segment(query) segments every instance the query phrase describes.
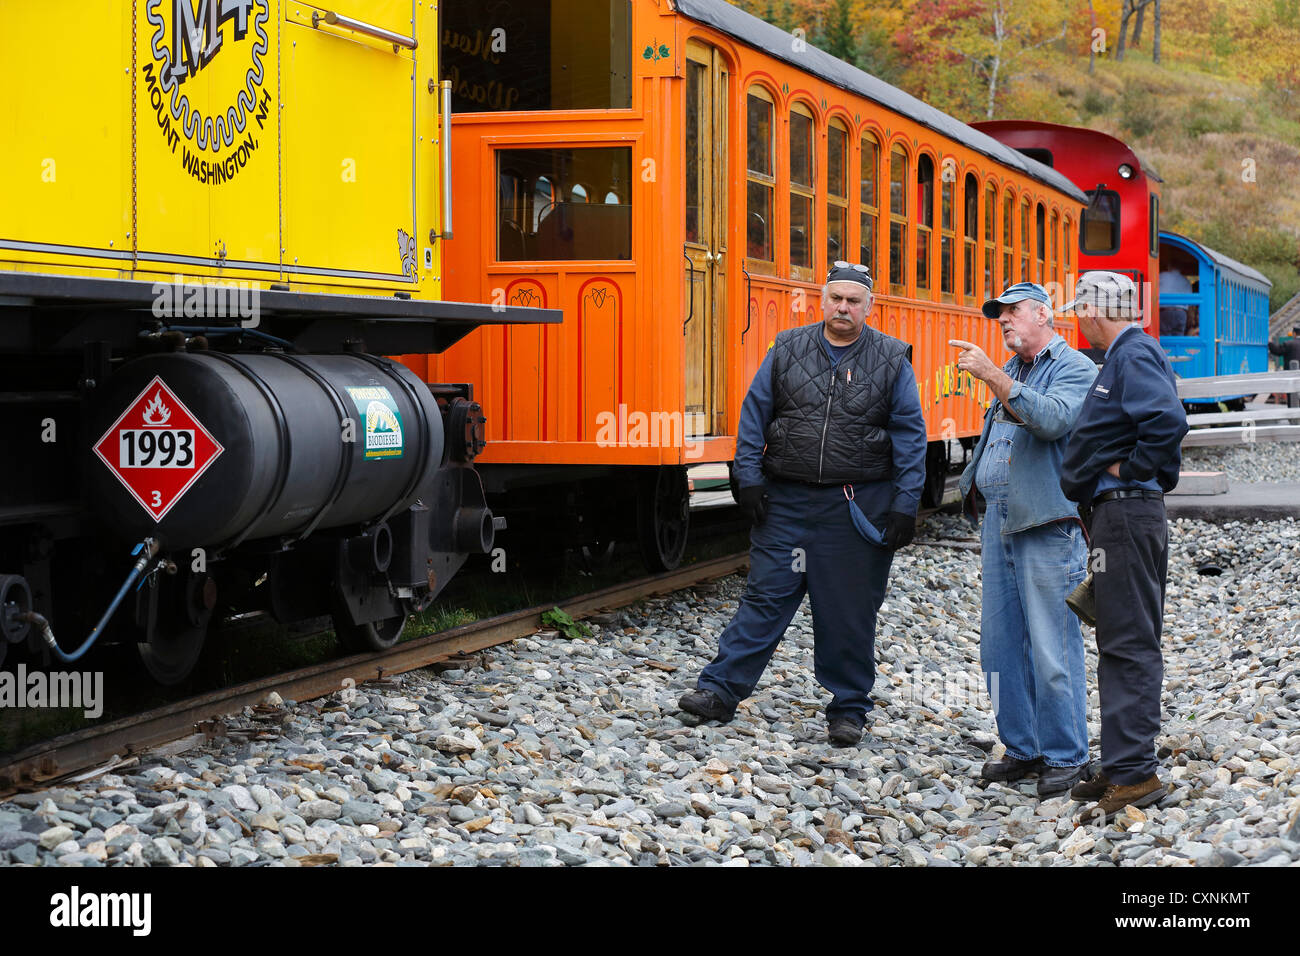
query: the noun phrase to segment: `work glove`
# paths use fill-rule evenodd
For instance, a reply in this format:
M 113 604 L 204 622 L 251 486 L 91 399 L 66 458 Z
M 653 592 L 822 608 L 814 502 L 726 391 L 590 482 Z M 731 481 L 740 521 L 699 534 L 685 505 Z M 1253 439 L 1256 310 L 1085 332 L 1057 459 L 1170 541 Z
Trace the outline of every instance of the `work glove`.
M 887 529 L 885 535 L 885 544 L 892 550 L 896 550 L 909 544 L 913 541 L 915 534 L 915 516 L 909 514 L 893 511 L 888 514 Z
M 765 485 L 759 484 L 740 488 L 738 502 L 743 513 L 754 526 L 761 525 L 766 518 L 767 510 L 767 498 Z

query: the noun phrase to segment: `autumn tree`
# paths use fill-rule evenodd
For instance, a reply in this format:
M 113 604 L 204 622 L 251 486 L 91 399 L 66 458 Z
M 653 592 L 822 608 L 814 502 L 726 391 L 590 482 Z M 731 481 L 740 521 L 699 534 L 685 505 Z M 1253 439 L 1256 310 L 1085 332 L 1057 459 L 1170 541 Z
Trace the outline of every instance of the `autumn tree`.
M 1066 37 L 1069 8 L 1068 0 L 918 0 L 914 10 L 914 20 L 906 32 L 906 47 L 918 51 L 929 48 L 931 64 L 960 61 L 977 80 L 981 110 L 988 119 L 994 118 L 998 98 L 1015 80 L 1031 70 L 1041 48 Z

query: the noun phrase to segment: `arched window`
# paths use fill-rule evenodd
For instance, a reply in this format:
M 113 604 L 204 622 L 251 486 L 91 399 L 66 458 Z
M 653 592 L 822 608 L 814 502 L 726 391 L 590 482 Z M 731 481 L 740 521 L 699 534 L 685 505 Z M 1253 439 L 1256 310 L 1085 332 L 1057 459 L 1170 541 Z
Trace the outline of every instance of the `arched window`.
M 1069 218 L 1065 217 L 1063 221 L 1063 238 L 1062 242 L 1064 274 L 1063 280 L 1067 287 L 1067 293 L 1071 282 L 1072 256 L 1072 226 Z
M 814 244 L 814 125 L 811 111 L 804 104 L 796 103 L 791 106 L 789 121 L 790 149 L 790 264 L 792 277 L 807 279 L 811 278 Z
M 1048 236 L 1048 270 L 1047 281 L 1054 283 L 1059 283 L 1061 279 L 1058 269 L 1059 262 L 1058 249 L 1060 214 L 1053 208 Z
M 918 209 L 916 251 L 916 286 L 918 297 L 930 290 L 931 286 L 930 272 L 931 238 L 934 226 L 934 186 L 935 170 L 933 160 L 927 155 L 923 155 L 918 158 L 917 169 L 917 203 Z
M 585 203 L 589 202 L 588 189 L 579 183 L 573 185 L 570 190 L 570 201 L 576 203 Z
M 878 193 L 880 150 L 877 142 L 871 134 L 865 134 L 861 143 L 860 170 L 860 238 L 859 261 L 870 269 L 873 278 L 877 276 L 876 247 L 877 218 L 879 214 L 879 200 Z
M 985 241 L 984 282 L 984 295 L 986 299 L 997 295 L 999 291 L 996 281 L 997 199 L 995 186 L 990 181 L 985 188 L 985 210 L 984 237 Z
M 764 262 L 774 263 L 772 236 L 775 180 L 774 127 L 774 104 L 769 93 L 763 87 L 755 86 L 750 89 L 747 96 L 747 257 Z
M 849 131 L 840 120 L 832 120 L 828 128 L 827 153 L 827 267 L 836 260 L 846 259 L 849 254 L 847 249 L 849 204 L 848 185 Z
M 1003 195 L 1002 226 L 1002 273 L 1000 277 L 1000 291 L 1015 283 L 1014 272 L 1015 247 L 1014 242 L 1014 223 L 1015 199 L 1011 190 L 1007 189 Z
M 955 206 L 955 166 L 950 161 L 941 166 L 940 239 L 940 292 L 945 301 L 952 302 L 955 289 L 955 251 L 956 247 L 955 228 L 956 211 Z
M 1028 196 L 1023 196 L 1021 203 L 1020 266 L 1017 281 L 1032 281 L 1030 271 L 1031 225 L 1031 203 Z
M 889 280 L 893 294 L 906 294 L 906 272 L 905 267 L 907 247 L 908 213 L 908 158 L 902 147 L 896 146 L 891 150 L 890 165 Z
M 964 246 L 963 267 L 963 295 L 974 298 L 977 294 L 977 271 L 980 266 L 978 255 L 980 190 L 978 179 L 973 173 L 968 173 L 964 180 L 964 221 L 963 240 Z
M 1044 283 L 1044 263 L 1046 256 L 1046 211 L 1043 202 L 1038 202 L 1036 209 L 1036 245 L 1035 268 L 1034 281 Z

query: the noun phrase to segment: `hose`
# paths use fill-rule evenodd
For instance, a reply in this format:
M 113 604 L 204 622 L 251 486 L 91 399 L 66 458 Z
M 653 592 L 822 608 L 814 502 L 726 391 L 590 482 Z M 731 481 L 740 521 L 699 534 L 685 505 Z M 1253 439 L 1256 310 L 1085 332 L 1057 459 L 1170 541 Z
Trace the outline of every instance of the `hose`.
M 79 649 L 71 653 L 64 652 L 58 645 L 49 622 L 44 616 L 34 611 L 25 612 L 19 619 L 36 625 L 45 643 L 56 658 L 65 663 L 75 662 L 87 652 L 100 635 L 132 585 L 157 554 L 161 543 L 155 538 L 146 538 L 133 549 L 131 553 L 139 556 L 127 578 L 95 627 Z

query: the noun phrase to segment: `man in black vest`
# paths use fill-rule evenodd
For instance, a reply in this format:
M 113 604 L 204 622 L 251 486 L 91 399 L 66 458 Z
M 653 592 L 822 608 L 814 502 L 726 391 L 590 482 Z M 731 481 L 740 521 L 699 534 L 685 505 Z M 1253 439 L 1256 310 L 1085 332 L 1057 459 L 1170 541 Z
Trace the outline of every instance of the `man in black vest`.
M 700 673 L 696 690 L 681 697 L 680 709 L 706 719 L 730 721 L 739 702 L 750 695 L 807 592 L 813 608 L 816 679 L 834 695 L 827 709 L 830 742 L 851 747 L 860 741 L 875 677 L 874 642 L 876 615 L 884 598 L 893 551 L 911 542 L 925 472 L 926 430 L 907 344 L 865 325 L 873 303 L 871 278 L 865 266 L 836 262 L 822 291 L 823 322 L 780 332 L 756 374 L 742 409 L 735 462 L 740 505 L 752 522 L 749 582 L 736 616 L 720 636 L 718 656 Z M 859 531 L 850 508 L 857 508 L 871 526 Z
M 1072 789 L 1073 799 L 1093 802 L 1080 813 L 1079 822 L 1102 824 L 1127 806 L 1145 807 L 1165 795 L 1158 773 L 1154 741 L 1160 727 L 1163 668 L 1161 636 L 1168 558 L 1168 532 L 1163 496 L 1178 483 L 1182 440 L 1188 429 L 1185 412 L 1177 394 L 1174 373 L 1158 340 L 1144 332 L 1137 320 L 1136 287 L 1127 275 L 1095 270 L 1079 279 L 1075 300 L 1061 310 L 1075 309 L 1081 331 L 1093 346 L 1106 349 L 1104 363 L 1085 400 L 1065 450 L 1059 484 L 1067 497 L 1078 504 L 1090 532 L 1096 608 L 1097 675 L 1101 714 L 1101 770 Z

